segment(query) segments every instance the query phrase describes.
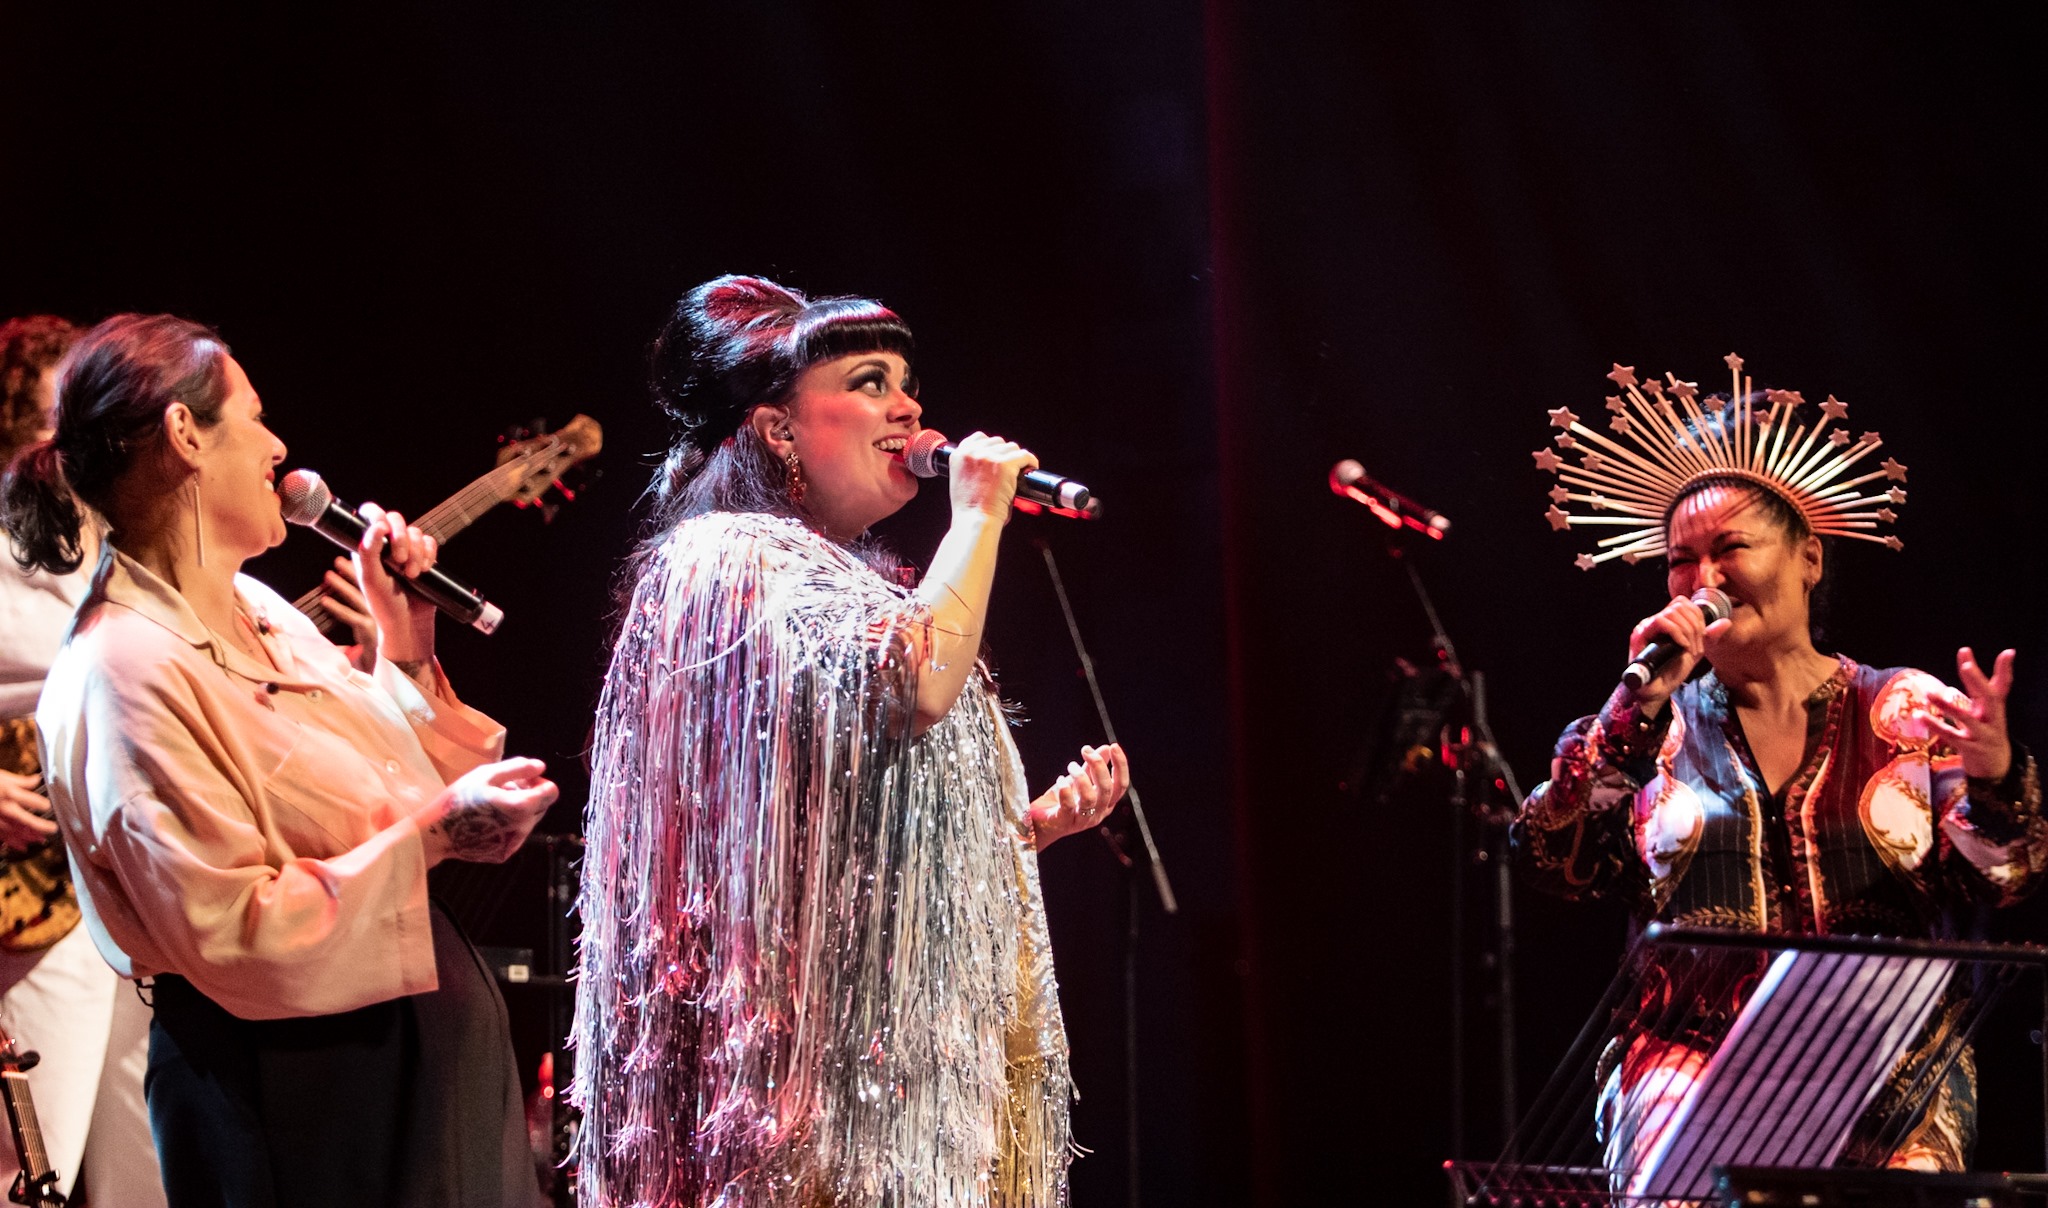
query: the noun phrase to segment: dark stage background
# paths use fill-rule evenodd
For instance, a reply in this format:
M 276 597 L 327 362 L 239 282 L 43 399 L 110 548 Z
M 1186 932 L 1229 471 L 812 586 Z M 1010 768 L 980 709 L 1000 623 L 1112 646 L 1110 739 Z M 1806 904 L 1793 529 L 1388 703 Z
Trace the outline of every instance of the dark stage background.
M 1526 785 L 1541 779 L 1551 737 L 1611 687 L 1627 627 L 1662 597 L 1655 570 L 1578 572 L 1541 519 L 1546 407 L 1598 410 L 1610 360 L 1714 383 L 1731 348 L 1767 383 L 1846 398 L 1912 469 L 1903 554 L 1842 550 L 1831 639 L 1861 659 L 1952 673 L 1957 643 L 2022 648 L 2017 735 L 2039 747 L 2048 706 L 2035 356 L 2043 333 L 2040 18 L 2015 7 L 1177 3 L 603 5 L 59 6 L 0 2 L 1 313 L 170 310 L 218 324 L 248 369 L 293 454 L 343 493 L 418 512 L 484 470 L 506 424 L 587 412 L 606 426 L 603 476 L 550 524 L 506 508 L 482 520 L 448 555 L 509 613 L 497 638 L 444 631 L 444 658 L 466 694 L 509 724 L 513 749 L 549 758 L 566 791 L 549 829 L 578 827 L 581 746 L 605 657 L 613 571 L 636 531 L 632 504 L 667 436 L 641 389 L 641 349 L 681 289 L 726 270 L 885 299 L 917 327 L 928 423 L 1008 433 L 1098 489 L 1110 512 L 1094 527 L 1019 518 L 1009 536 L 990 635 L 1035 783 L 1099 736 L 1032 540 L 1058 552 L 1185 910 L 1142 909 L 1139 1005 L 1143 1188 L 1152 1204 L 1433 1203 L 1450 1148 L 1450 814 L 1425 792 L 1376 808 L 1337 789 L 1368 737 L 1391 659 L 1427 657 L 1427 629 L 1370 516 L 1326 493 L 1323 474 L 1346 455 L 1454 517 L 1453 539 L 1414 556 L 1469 664 L 1490 673 L 1498 735 Z M 1048 852 L 1044 872 L 1079 1080 L 1077 1203 L 1125 1198 L 1121 872 L 1095 837 Z M 1623 934 L 1618 914 L 1520 896 L 1523 1087 L 1539 1083 L 1611 971 Z M 442 879 L 482 939 L 539 946 L 546 909 L 533 863 Z M 2024 1080 L 2038 1058 L 2018 1037 L 1986 1050 L 1985 1164 L 2038 1167 Z M 312 583 L 326 552 L 303 534 L 251 568 L 290 593 Z M 907 557 L 926 557 L 945 519 L 932 489 L 887 528 Z M 1468 1148 L 1492 1146 L 1491 1072 L 1476 1051 Z M 527 1065 L 546 1041 L 541 991 L 511 991 Z M 2040 905 L 2002 919 L 2005 934 L 2041 938 Z

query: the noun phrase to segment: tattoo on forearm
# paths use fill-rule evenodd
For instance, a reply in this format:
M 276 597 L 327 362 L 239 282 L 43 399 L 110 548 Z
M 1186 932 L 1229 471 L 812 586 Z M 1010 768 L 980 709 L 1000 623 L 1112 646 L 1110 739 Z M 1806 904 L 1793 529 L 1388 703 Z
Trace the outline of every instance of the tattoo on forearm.
M 522 840 L 521 821 L 501 805 L 479 804 L 455 804 L 435 827 L 446 837 L 452 855 L 460 859 L 483 862 L 493 862 L 507 858 Z

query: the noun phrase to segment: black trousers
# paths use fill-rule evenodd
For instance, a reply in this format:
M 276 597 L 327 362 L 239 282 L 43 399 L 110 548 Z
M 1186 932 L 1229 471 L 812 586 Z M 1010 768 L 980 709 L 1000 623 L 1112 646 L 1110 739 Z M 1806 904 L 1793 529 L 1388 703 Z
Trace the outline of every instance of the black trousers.
M 331 1016 L 255 1021 L 236 1018 L 177 976 L 156 977 L 146 1093 L 170 1208 L 335 1208 L 390 1204 L 410 1208 L 538 1208 L 541 1202 L 502 1000 L 488 970 L 453 923 L 435 906 L 431 916 L 440 989 Z

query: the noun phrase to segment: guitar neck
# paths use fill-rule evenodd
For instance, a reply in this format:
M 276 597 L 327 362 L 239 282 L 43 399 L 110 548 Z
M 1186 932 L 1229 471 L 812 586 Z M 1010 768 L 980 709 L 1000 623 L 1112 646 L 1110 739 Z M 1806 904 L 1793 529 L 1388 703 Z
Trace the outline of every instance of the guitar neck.
M 490 510 L 514 497 L 520 488 L 520 477 L 500 466 L 482 475 L 413 521 L 413 525 L 443 545 Z M 321 626 L 334 620 L 324 607 L 325 587 L 316 587 L 292 602 L 293 606 Z
M 0 1089 L 4 1089 L 5 1102 L 25 1186 L 30 1189 L 35 1208 L 54 1203 L 61 1204 L 62 1200 L 49 1194 L 37 1195 L 35 1190 L 50 1179 L 51 1173 L 46 1148 L 35 1111 L 26 1075 L 18 1070 L 0 1070 Z
M 519 480 L 499 468 L 483 475 L 417 519 L 414 525 L 442 544 L 473 523 L 485 513 L 512 498 L 519 490 Z

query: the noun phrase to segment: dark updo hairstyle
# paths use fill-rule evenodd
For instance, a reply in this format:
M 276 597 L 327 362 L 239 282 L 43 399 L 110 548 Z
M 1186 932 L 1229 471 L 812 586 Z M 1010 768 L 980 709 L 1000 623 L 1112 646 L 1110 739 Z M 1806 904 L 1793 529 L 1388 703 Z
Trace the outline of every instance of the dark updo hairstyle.
M 227 344 L 209 327 L 168 315 L 121 314 L 99 323 L 80 338 L 59 370 L 54 438 L 31 444 L 14 456 L 0 493 L 0 522 L 14 539 L 16 561 L 24 568 L 69 573 L 82 562 L 83 504 L 109 518 L 117 484 L 143 453 L 163 443 L 162 416 L 173 402 L 184 402 L 203 428 L 215 425 L 227 393 Z
M 67 320 L 53 315 L 33 315 L 9 320 L 0 325 L 0 469 L 19 450 L 36 439 L 45 422 L 39 387 L 78 338 L 79 329 Z
M 802 508 L 790 500 L 788 469 L 745 420 L 757 405 L 786 403 L 803 371 L 822 361 L 865 352 L 895 352 L 910 361 L 914 351 L 913 334 L 896 314 L 874 301 L 849 296 L 814 300 L 765 278 L 727 275 L 695 287 L 680 299 L 649 351 L 650 383 L 655 402 L 679 424 L 679 434 L 651 486 L 650 545 L 687 518 L 714 511 L 755 512 L 803 518 Z

